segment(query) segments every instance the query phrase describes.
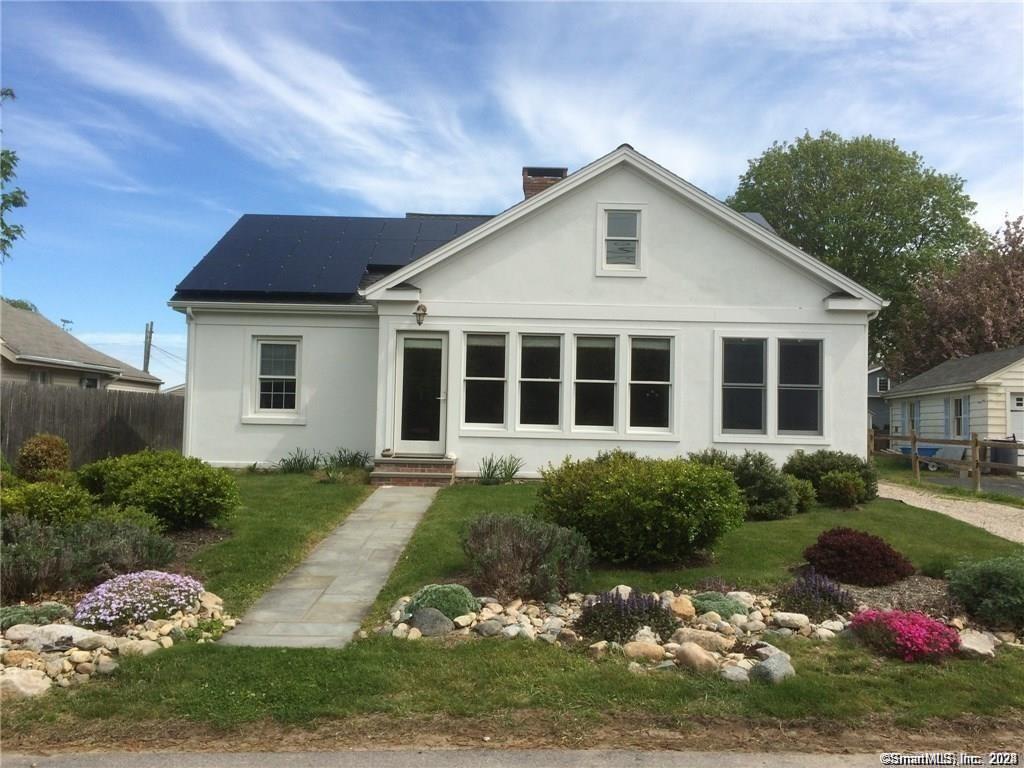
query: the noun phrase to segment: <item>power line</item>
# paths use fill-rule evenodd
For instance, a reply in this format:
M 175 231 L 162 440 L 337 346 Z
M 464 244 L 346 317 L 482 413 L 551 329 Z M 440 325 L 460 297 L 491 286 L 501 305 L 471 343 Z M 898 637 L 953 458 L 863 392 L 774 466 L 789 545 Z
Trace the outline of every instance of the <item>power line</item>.
M 152 348 L 180 361 L 187 364 L 187 360 L 158 346 L 155 344 L 151 344 Z

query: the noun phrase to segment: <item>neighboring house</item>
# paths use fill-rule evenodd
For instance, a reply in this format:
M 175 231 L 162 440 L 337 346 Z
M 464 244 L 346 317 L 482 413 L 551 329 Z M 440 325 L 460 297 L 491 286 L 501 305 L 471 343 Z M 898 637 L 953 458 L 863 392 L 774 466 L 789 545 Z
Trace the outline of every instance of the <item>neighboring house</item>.
M 157 392 L 161 383 L 160 379 L 88 346 L 37 312 L 13 307 L 4 301 L 0 301 L 0 379 L 11 381 L 30 381 L 35 383 L 96 389 L 127 390 L 150 392 Z
M 1024 345 L 947 361 L 890 389 L 885 398 L 890 407 L 892 431 L 907 435 L 913 430 L 926 437 L 951 438 L 969 438 L 974 431 L 984 438 L 999 439 L 1014 435 L 1019 439 L 1024 438 Z
M 869 322 L 885 304 L 881 298 L 625 145 L 570 175 L 564 169 L 524 168 L 524 200 L 495 217 L 408 214 L 403 218 L 244 215 L 182 281 L 169 304 L 187 315 L 188 335 L 185 452 L 230 467 L 278 460 L 296 447 L 322 451 L 341 446 L 372 452 L 380 479 L 411 483 L 410 472 L 457 463 L 459 475 L 473 475 L 485 456 L 514 454 L 525 459 L 524 476 L 536 476 L 542 465 L 620 447 L 652 456 L 675 456 L 708 447 L 765 450 L 781 461 L 796 448 L 866 452 L 864 413 Z
M 161 394 L 167 394 L 181 397 L 185 397 L 186 385 L 183 383 L 174 386 L 166 387 L 161 390 Z
M 888 372 L 881 366 L 876 366 L 869 369 L 867 377 L 868 405 L 868 415 L 871 429 L 881 432 L 889 432 L 890 422 L 890 409 L 883 396 L 890 391 L 891 382 Z

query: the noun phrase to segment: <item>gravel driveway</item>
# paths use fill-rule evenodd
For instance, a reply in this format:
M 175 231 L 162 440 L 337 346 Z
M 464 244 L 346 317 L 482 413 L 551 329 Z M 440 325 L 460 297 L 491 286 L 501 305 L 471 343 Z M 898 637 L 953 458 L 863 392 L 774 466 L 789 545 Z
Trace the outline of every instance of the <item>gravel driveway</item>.
M 879 482 L 879 495 L 884 498 L 898 500 L 913 506 L 938 512 L 983 529 L 993 534 L 1012 541 L 1024 544 L 1024 509 L 1001 504 L 978 500 L 948 498 L 896 484 Z

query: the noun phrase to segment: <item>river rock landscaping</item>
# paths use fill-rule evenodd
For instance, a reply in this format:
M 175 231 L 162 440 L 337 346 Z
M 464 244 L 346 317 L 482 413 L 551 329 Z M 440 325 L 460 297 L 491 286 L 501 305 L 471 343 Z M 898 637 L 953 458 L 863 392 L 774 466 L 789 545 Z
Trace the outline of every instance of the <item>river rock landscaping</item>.
M 853 618 L 872 607 L 860 602 L 852 610 L 816 621 L 806 614 L 779 610 L 773 597 L 738 590 L 725 593 L 700 593 L 690 590 L 641 593 L 624 584 L 603 595 L 572 593 L 557 602 L 515 599 L 504 603 L 487 596 L 473 598 L 476 610 L 450 617 L 437 608 L 419 605 L 412 595 L 399 598 L 390 609 L 388 620 L 377 628 L 377 634 L 403 640 L 520 639 L 584 652 L 594 660 L 620 655 L 637 674 L 671 671 L 718 675 L 729 682 L 744 684 L 754 681 L 776 684 L 797 674 L 789 655 L 771 643 L 781 637 L 828 643 L 840 635 L 851 635 Z M 620 642 L 581 631 L 585 609 L 608 599 L 618 602 L 624 612 L 627 604 L 645 600 L 656 606 L 670 621 L 658 631 L 645 623 Z M 1024 647 L 1013 632 L 993 632 L 969 623 L 963 616 L 942 617 L 940 624 L 959 637 L 958 652 L 967 658 L 992 658 L 1000 644 Z M 727 615 L 715 610 L 699 610 L 710 605 L 733 611 Z M 459 584 L 441 586 L 466 592 Z M 439 585 L 430 585 L 425 591 L 436 590 Z
M 224 612 L 222 599 L 212 592 L 200 591 L 194 603 L 162 619 L 151 619 L 117 628 L 116 633 L 103 629 L 96 630 L 71 623 L 71 611 L 55 604 L 43 604 L 42 615 L 65 614 L 51 624 L 14 624 L 6 629 L 0 642 L 0 700 L 32 697 L 46 693 L 54 686 L 65 688 L 88 682 L 96 676 L 110 675 L 118 668 L 120 658 L 147 655 L 183 642 L 211 643 L 239 622 Z M 25 606 L 27 612 L 37 607 Z

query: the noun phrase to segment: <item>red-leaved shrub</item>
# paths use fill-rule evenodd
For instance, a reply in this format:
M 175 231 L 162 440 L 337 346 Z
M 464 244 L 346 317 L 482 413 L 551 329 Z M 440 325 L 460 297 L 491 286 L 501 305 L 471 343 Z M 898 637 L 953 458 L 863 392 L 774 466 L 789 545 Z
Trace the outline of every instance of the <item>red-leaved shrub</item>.
M 921 613 L 913 612 L 866 610 L 853 617 L 850 626 L 855 635 L 875 651 L 907 662 L 937 661 L 958 651 L 960 640 L 957 631 Z
M 862 586 L 881 586 L 894 583 L 911 575 L 915 571 L 910 561 L 881 538 L 865 532 L 843 527 L 837 527 L 820 534 L 815 544 L 805 550 L 804 557 L 818 573 L 841 582 Z

